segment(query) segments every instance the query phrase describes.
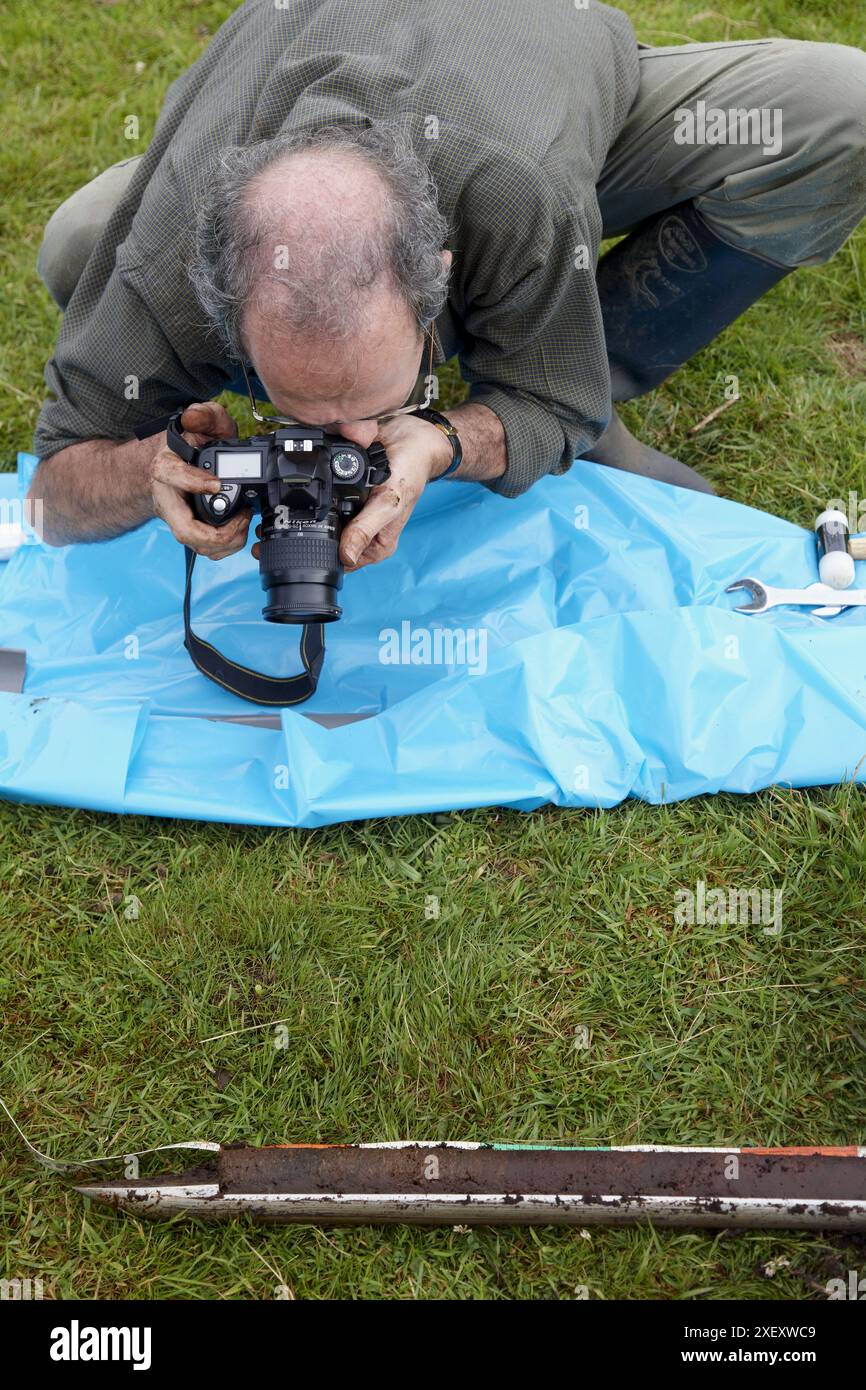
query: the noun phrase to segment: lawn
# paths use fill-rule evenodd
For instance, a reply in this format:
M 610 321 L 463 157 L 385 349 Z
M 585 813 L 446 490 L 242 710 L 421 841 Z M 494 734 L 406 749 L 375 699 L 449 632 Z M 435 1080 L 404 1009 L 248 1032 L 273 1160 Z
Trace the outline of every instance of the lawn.
M 0 1094 L 34 1144 L 58 1157 L 136 1150 L 190 1137 L 255 1143 L 410 1138 L 737 1145 L 865 1142 L 866 984 L 863 967 L 865 795 L 848 785 L 807 793 L 778 789 L 750 798 L 715 797 L 659 809 L 631 803 L 609 812 L 545 809 L 527 816 L 499 810 L 361 823 L 319 831 L 279 832 L 8 805 L 0 807 L 0 982 L 4 1028 Z M 585 1285 L 593 1298 L 823 1298 L 826 1280 L 866 1266 L 862 1239 L 790 1233 L 551 1229 L 320 1229 L 149 1225 L 90 1208 L 36 1163 L 0 1116 L 4 1275 L 43 1279 L 47 1297 L 98 1298 L 328 1298 L 572 1298 Z M 218 0 L 80 0 L 50 7 L 8 0 L 0 15 L 6 134 L 0 158 L 4 220 L 0 250 L 0 458 L 29 447 L 59 315 L 34 273 L 41 228 L 58 202 L 105 166 L 146 147 L 166 85 L 196 57 L 232 6 Z M 707 473 L 723 494 L 810 526 L 827 499 L 863 491 L 866 442 L 866 236 L 859 234 L 830 265 L 791 277 L 662 390 L 626 413 L 644 438 Z M 698 4 L 633 2 L 629 8 L 641 38 L 657 44 L 770 35 L 860 43 L 859 3 L 729 3 L 727 16 Z M 778 936 L 754 926 L 676 925 L 676 891 L 701 879 L 711 886 L 782 889 L 785 925 Z M 726 375 L 739 376 L 741 401 L 694 435 L 689 431 L 722 401 Z M 124 116 L 139 115 L 141 140 L 124 139 Z M 427 896 L 440 898 L 439 919 L 424 916 Z

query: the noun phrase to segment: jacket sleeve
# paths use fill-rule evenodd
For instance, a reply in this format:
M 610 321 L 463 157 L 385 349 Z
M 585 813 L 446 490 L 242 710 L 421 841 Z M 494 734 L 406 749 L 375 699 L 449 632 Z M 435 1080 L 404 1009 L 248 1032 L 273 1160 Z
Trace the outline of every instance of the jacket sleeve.
M 593 189 L 591 204 L 576 199 L 565 208 L 537 179 L 527 179 L 522 187 L 509 186 L 507 203 L 500 200 L 496 226 L 489 226 L 481 250 L 470 254 L 470 264 L 463 267 L 465 349 L 459 361 L 464 379 L 470 383 L 470 400 L 488 406 L 503 421 L 509 458 L 505 474 L 486 486 L 507 497 L 518 496 L 544 475 L 562 473 L 599 438 L 610 416 L 610 384 L 601 312 L 594 277 L 601 235 L 601 219 Z
M 44 371 L 48 395 L 37 420 L 33 450 L 43 459 L 70 445 L 93 438 L 128 439 L 138 427 L 197 400 L 208 400 L 225 388 L 229 374 L 218 366 L 197 360 L 184 350 L 182 325 L 168 331 L 161 325 L 172 320 L 160 314 L 150 291 L 161 270 L 128 263 L 128 248 L 120 246 L 117 262 L 107 278 L 88 264 L 66 310 L 55 350 Z M 189 334 L 189 341 L 197 341 L 199 335 Z

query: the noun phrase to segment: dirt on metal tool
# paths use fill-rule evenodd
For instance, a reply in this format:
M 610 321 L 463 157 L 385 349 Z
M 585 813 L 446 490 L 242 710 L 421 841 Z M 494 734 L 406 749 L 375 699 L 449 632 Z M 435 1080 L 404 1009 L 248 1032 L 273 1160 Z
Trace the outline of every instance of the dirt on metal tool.
M 294 1145 L 266 1147 L 214 1146 L 215 1152 L 185 1172 L 89 1184 L 75 1189 L 87 1198 L 139 1216 L 225 1219 L 247 1212 L 259 1221 L 322 1224 L 532 1224 L 619 1225 L 648 1220 L 660 1225 L 764 1227 L 866 1230 L 866 1147 L 740 1148 L 627 1147 L 603 1149 L 468 1143 L 403 1142 L 390 1144 Z

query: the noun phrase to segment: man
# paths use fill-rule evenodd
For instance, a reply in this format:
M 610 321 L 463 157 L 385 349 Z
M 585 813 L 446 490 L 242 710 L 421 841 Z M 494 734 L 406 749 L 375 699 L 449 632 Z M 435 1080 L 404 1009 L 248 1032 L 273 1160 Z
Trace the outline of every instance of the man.
M 328 427 L 363 445 L 382 440 L 393 472 L 342 535 L 341 557 L 350 569 L 391 555 L 423 487 L 441 477 L 478 481 L 507 498 L 582 458 L 709 491 L 698 474 L 631 437 L 613 406 L 654 388 L 792 269 L 830 258 L 866 213 L 866 55 L 854 48 L 777 40 L 641 49 L 625 14 L 591 0 L 494 0 L 469 8 L 460 0 L 248 0 L 224 25 L 201 58 L 171 86 L 147 153 L 103 174 L 60 208 L 47 228 L 39 269 L 65 313 L 34 442 L 41 459 L 32 494 L 43 499 L 46 539 L 52 543 L 108 538 L 162 515 L 178 540 L 216 559 L 246 544 L 247 513 L 217 532 L 194 519 L 188 494 L 218 488 L 171 453 L 152 422 L 185 405 L 184 426 L 196 444 L 234 431 L 233 421 L 210 397 L 242 386 L 244 369 L 277 414 Z M 470 398 L 452 411 L 401 413 L 418 373 L 430 379 L 433 366 L 457 355 Z M 597 266 L 602 238 L 628 233 Z

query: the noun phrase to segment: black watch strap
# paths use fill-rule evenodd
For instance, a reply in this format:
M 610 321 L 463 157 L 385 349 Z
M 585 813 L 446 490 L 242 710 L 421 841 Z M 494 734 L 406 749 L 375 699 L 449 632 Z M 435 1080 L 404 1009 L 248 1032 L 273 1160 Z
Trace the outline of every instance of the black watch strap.
M 443 473 L 438 475 L 437 480 L 447 477 L 455 472 L 462 462 L 462 446 L 457 429 L 447 417 L 439 412 L 430 408 L 424 408 L 415 412 L 419 417 L 438 427 L 450 441 L 452 449 L 452 460 L 448 467 Z

